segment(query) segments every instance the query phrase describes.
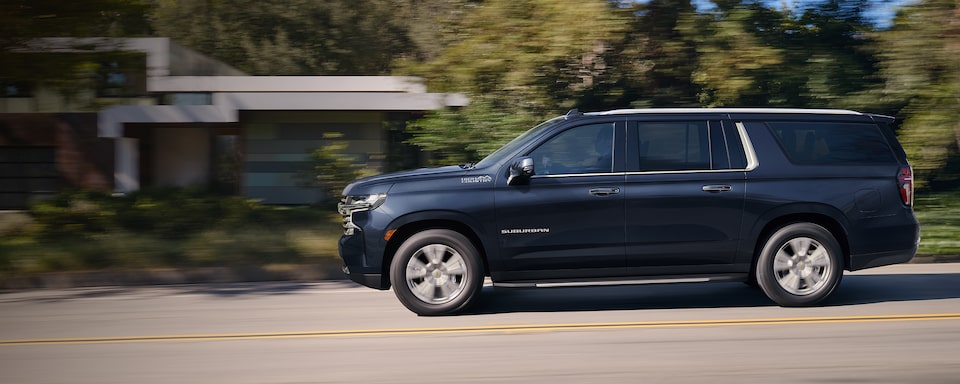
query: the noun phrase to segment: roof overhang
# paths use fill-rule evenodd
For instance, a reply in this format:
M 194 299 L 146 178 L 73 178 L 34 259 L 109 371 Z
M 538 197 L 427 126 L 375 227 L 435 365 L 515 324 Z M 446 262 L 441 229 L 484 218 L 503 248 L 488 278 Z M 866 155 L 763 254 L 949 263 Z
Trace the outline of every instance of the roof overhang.
M 421 78 L 398 76 L 166 76 L 147 78 L 147 91 L 154 93 L 181 93 L 202 92 L 206 93 L 229 92 L 267 92 L 271 93 L 284 92 L 348 92 L 427 93 L 426 87 Z
M 239 111 L 357 111 L 418 112 L 441 109 L 448 107 L 462 107 L 468 104 L 467 96 L 459 94 L 423 93 L 345 92 L 234 92 L 232 93 L 213 93 L 213 105 L 167 105 L 145 106 L 116 106 L 104 109 L 98 115 L 98 132 L 100 137 L 123 137 L 125 123 L 230 123 L 239 121 Z

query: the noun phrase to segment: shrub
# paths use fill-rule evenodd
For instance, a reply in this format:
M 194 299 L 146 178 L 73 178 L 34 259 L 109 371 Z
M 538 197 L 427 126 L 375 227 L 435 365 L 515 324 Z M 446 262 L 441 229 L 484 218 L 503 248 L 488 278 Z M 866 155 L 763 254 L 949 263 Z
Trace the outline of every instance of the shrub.
M 197 189 L 174 189 L 141 190 L 125 196 L 113 196 L 104 193 L 87 191 L 70 191 L 33 205 L 27 212 L 0 214 L 0 271 L 7 273 L 113 268 L 181 267 L 205 266 L 260 265 L 279 263 L 303 263 L 336 256 L 336 240 L 340 233 L 339 216 L 310 207 L 284 207 L 266 206 L 241 197 L 216 195 Z

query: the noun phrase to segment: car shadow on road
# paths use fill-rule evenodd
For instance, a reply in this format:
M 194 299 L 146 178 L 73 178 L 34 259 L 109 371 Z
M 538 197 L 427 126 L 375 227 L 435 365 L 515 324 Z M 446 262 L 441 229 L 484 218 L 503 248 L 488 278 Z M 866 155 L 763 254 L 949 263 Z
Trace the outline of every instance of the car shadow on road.
M 485 287 L 477 304 L 467 313 L 472 314 L 488 314 L 518 312 L 557 312 L 658 309 L 730 308 L 776 306 L 761 290 L 742 283 L 692 283 L 657 285 L 613 286 L 582 288 L 552 288 L 506 289 Z M 822 306 L 841 306 L 900 301 L 916 301 L 960 298 L 960 274 L 878 274 L 845 276 L 839 288 Z
M 836 306 L 905 301 L 915 301 L 949 299 L 960 298 L 960 273 L 949 273 L 945 274 L 878 274 L 845 276 L 839 288 L 823 305 Z

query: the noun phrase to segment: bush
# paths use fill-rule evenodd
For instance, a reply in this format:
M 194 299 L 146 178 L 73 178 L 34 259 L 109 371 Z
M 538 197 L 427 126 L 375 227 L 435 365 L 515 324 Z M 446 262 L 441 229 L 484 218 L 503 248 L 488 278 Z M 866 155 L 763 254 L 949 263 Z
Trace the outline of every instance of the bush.
M 0 216 L 0 271 L 12 273 L 115 268 L 180 267 L 254 265 L 313 262 L 336 257 L 336 241 L 341 231 L 338 215 L 309 207 L 281 207 L 265 206 L 241 197 L 216 195 L 197 189 L 159 189 L 141 191 L 124 196 L 112 196 L 101 192 L 81 191 L 65 192 L 51 199 L 36 203 L 25 213 L 7 213 Z

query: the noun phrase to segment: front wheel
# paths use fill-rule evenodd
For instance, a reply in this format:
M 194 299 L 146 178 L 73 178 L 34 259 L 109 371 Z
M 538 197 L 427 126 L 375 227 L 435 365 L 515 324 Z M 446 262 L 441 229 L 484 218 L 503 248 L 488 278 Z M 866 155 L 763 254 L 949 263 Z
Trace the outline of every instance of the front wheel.
M 831 233 L 821 226 L 811 223 L 798 223 L 785 226 L 773 233 L 766 241 L 759 256 L 755 273 L 758 284 L 769 298 L 782 306 L 806 306 L 813 305 L 827 298 L 839 284 L 843 274 L 842 254 L 839 244 Z
M 418 232 L 401 244 L 391 264 L 390 272 L 391 284 L 396 295 L 403 305 L 419 315 L 439 315 L 450 314 L 461 311 L 471 305 L 479 295 L 483 282 L 483 269 L 479 254 L 474 245 L 463 235 L 454 231 L 437 229 Z

